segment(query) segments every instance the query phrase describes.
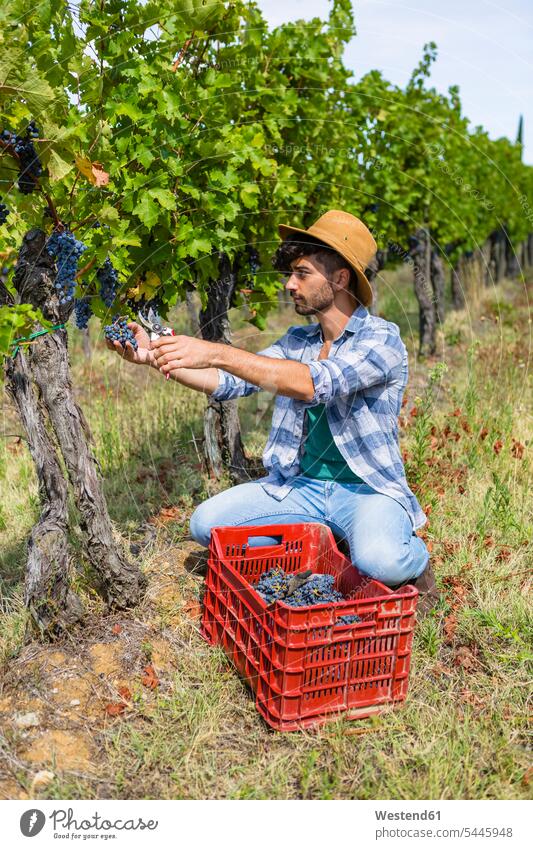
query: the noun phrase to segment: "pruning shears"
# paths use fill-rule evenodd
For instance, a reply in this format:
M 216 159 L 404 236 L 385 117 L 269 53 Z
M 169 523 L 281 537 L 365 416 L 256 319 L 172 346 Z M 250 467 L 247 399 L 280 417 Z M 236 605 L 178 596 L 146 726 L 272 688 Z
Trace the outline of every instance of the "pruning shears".
M 267 606 L 267 608 L 273 608 L 277 601 L 286 599 L 299 589 L 310 581 L 315 576 L 311 569 L 292 575 L 288 582 L 287 589 L 276 599 Z
M 146 318 L 140 310 L 138 313 L 138 317 L 139 321 L 147 331 L 149 333 L 150 341 L 154 341 L 162 336 L 174 336 L 175 334 L 173 328 L 163 325 L 160 317 L 151 307 Z M 171 374 L 167 373 L 165 378 L 168 380 Z

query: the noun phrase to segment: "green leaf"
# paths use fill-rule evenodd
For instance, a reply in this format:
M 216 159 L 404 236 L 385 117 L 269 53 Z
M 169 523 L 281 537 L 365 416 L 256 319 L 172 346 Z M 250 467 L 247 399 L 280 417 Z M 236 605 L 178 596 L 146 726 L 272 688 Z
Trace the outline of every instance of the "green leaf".
M 108 204 L 106 204 L 99 210 L 98 215 L 98 219 L 103 223 L 109 225 L 116 223 L 119 219 L 119 215 L 118 210 L 114 207 Z
M 49 103 L 53 101 L 56 95 L 50 85 L 34 71 L 27 69 L 27 65 L 22 53 L 18 53 L 18 59 L 16 54 L 7 55 L 0 63 L 0 99 L 3 95 L 23 99 L 32 111 L 38 114 L 46 109 Z
M 123 115 L 129 117 L 132 121 L 136 122 L 144 117 L 144 112 L 131 102 L 122 102 L 113 105 L 113 113 L 117 116 Z
M 195 258 L 201 255 L 210 254 L 212 250 L 212 245 L 210 239 L 205 237 L 194 237 L 187 245 L 187 249 L 190 256 Z
M 176 209 L 176 199 L 173 193 L 167 189 L 159 188 L 155 187 L 148 190 L 149 195 L 157 200 L 164 209 L 171 210 Z
M 260 195 L 259 185 L 252 183 L 243 186 L 240 191 L 240 197 L 245 207 L 249 209 L 256 207 L 256 198 L 259 193 Z
M 139 236 L 132 233 L 115 236 L 113 239 L 113 247 L 130 246 L 139 246 L 142 244 Z
M 133 214 L 137 215 L 138 217 L 146 227 L 151 228 L 158 221 L 160 208 L 154 201 L 147 192 L 145 192 L 133 210 Z
M 62 179 L 71 171 L 74 166 L 72 162 L 68 162 L 61 157 L 56 151 L 52 150 L 49 155 L 47 166 L 50 180 L 54 182 Z
M 0 354 L 9 355 L 14 352 L 13 341 L 17 338 L 29 335 L 34 322 L 40 321 L 45 328 L 51 327 L 51 322 L 45 321 L 40 311 L 35 309 L 27 304 L 12 306 L 4 306 L 0 307 Z

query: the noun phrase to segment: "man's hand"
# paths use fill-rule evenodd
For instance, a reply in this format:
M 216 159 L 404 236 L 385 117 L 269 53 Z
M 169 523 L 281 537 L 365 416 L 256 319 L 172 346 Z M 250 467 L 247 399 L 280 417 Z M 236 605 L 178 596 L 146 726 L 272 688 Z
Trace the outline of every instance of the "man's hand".
M 106 345 L 111 350 L 115 350 L 122 358 L 127 360 L 136 364 L 151 365 L 155 365 L 154 353 L 151 349 L 151 342 L 148 334 L 140 325 L 135 322 L 128 322 L 128 327 L 132 332 L 138 344 L 136 352 L 130 342 L 127 342 L 124 348 L 120 342 L 106 339 Z
M 202 369 L 211 367 L 218 344 L 182 335 L 170 337 L 161 337 L 151 342 L 152 350 L 156 367 L 164 374 L 178 368 Z

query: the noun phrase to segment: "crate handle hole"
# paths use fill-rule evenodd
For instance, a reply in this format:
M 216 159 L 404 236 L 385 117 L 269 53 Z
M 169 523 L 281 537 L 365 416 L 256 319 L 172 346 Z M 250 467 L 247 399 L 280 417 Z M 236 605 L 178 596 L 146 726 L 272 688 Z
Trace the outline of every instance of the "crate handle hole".
M 247 544 L 248 547 L 269 547 L 275 545 L 280 545 L 283 540 L 283 535 L 277 535 L 275 536 L 252 536 L 248 537 Z

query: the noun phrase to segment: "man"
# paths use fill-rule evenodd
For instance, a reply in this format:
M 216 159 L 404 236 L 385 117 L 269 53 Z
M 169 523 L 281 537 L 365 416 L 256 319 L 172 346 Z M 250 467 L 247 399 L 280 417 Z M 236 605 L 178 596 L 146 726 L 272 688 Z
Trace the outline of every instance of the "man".
M 364 272 L 378 248 L 369 230 L 358 217 L 331 209 L 306 230 L 281 224 L 279 231 L 283 241 L 274 258 L 274 268 L 287 274 L 286 287 L 293 297 L 297 315 L 316 316 L 317 324 L 291 326 L 285 335 L 257 355 L 238 348 L 184 336 L 161 338 L 152 343 L 137 324 L 130 325 L 140 346 L 135 354 L 130 346 L 123 355 L 132 361 L 146 363 L 183 384 L 222 401 L 264 389 L 276 393 L 272 427 L 263 458 L 267 476 L 223 491 L 199 505 L 191 517 L 190 530 L 194 540 L 207 547 L 212 527 L 317 521 L 327 524 L 339 539 L 348 542 L 351 559 L 361 572 L 394 587 L 409 581 L 427 594 L 426 607 L 431 606 L 436 592 L 427 549 L 415 532 L 427 519 L 407 483 L 398 444 L 397 421 L 408 376 L 407 352 L 396 324 L 371 315 L 366 308 L 372 302 L 372 291 Z

